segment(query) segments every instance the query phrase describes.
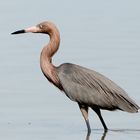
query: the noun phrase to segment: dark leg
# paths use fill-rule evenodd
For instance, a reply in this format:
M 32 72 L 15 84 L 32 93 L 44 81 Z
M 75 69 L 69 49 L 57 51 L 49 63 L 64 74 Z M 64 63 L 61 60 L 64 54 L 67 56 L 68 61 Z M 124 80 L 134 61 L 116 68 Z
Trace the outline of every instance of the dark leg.
M 108 129 L 103 119 L 101 114 L 100 109 L 91 108 L 97 113 L 97 114 L 106 132 Z
M 91 132 L 91 130 L 88 118 L 88 106 L 82 105 L 83 104 L 78 104 L 82 114 L 85 120 L 87 126 L 88 134 L 89 136 Z

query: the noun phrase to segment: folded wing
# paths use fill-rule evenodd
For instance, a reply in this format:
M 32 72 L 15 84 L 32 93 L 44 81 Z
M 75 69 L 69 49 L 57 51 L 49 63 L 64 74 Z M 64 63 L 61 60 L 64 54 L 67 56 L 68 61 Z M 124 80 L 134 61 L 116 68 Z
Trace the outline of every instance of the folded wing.
M 125 91 L 112 81 L 106 77 L 95 71 L 76 65 L 74 64 L 67 63 L 63 64 L 57 68 L 58 76 L 63 87 L 65 94 L 72 100 L 80 103 L 85 104 L 92 107 L 98 107 L 102 109 L 113 110 L 118 109 L 129 112 L 138 112 L 139 106 L 127 95 Z

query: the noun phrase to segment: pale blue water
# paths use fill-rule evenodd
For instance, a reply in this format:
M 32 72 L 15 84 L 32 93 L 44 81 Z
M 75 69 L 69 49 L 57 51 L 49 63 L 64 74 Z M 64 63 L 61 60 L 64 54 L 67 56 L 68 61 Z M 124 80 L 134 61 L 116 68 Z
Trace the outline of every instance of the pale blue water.
M 49 41 L 48 37 L 44 35 L 34 34 L 26 34 L 15 36 L 11 36 L 10 33 L 16 30 L 25 28 L 39 23 L 45 20 L 50 20 L 58 26 L 61 34 L 61 45 L 59 51 L 54 58 L 54 63 L 58 65 L 64 62 L 69 62 L 78 64 L 98 71 L 107 76 L 125 89 L 132 98 L 140 105 L 140 62 L 140 14 L 139 1 L 122 0 L 114 1 L 109 0 L 103 1 L 81 1 L 49 0 L 36 2 L 32 0 L 28 1 L 20 1 L 16 0 L 10 1 L 6 0 L 1 2 L 0 7 L 0 40 L 1 38 L 0 53 L 0 139 L 7 140 L 42 140 L 51 139 L 56 140 L 63 139 L 72 140 L 86 140 L 86 126 L 78 107 L 76 103 L 72 102 L 64 95 L 46 80 L 41 72 L 39 62 L 40 52 L 45 43 Z M 140 113 L 134 114 L 125 113 L 120 111 L 114 112 L 103 111 L 103 116 L 108 126 L 111 130 L 105 135 L 105 140 L 133 140 L 140 140 Z M 92 131 L 90 138 L 96 140 L 102 139 L 103 133 L 102 125 L 101 124 L 95 113 L 90 110 L 90 120 Z

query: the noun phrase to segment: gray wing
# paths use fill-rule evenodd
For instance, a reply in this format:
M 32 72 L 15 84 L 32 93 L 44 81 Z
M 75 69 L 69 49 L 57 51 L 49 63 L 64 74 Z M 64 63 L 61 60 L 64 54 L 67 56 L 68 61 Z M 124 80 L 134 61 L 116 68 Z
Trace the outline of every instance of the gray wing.
M 139 107 L 126 93 L 126 92 L 112 81 L 104 76 L 97 72 L 74 64 L 66 63 L 58 67 L 57 68 L 58 76 L 59 78 L 65 93 L 71 100 L 84 104 L 86 104 L 92 107 L 96 106 L 102 109 L 106 109 L 110 110 L 119 109 L 129 112 L 137 112 L 139 108 Z

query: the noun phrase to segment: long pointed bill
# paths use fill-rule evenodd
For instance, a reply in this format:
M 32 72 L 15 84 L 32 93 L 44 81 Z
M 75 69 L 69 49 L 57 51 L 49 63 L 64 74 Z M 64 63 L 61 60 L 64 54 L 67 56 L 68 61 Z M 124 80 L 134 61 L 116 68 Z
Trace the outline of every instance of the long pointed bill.
M 30 33 L 35 33 L 39 32 L 40 28 L 39 30 L 39 27 L 35 26 L 31 26 L 33 27 L 30 27 L 26 29 L 19 30 L 12 33 L 10 34 L 16 34 L 27 33 L 32 32 Z
M 12 33 L 10 34 L 18 34 L 25 33 L 25 32 L 24 28 L 23 30 L 19 30 Z

